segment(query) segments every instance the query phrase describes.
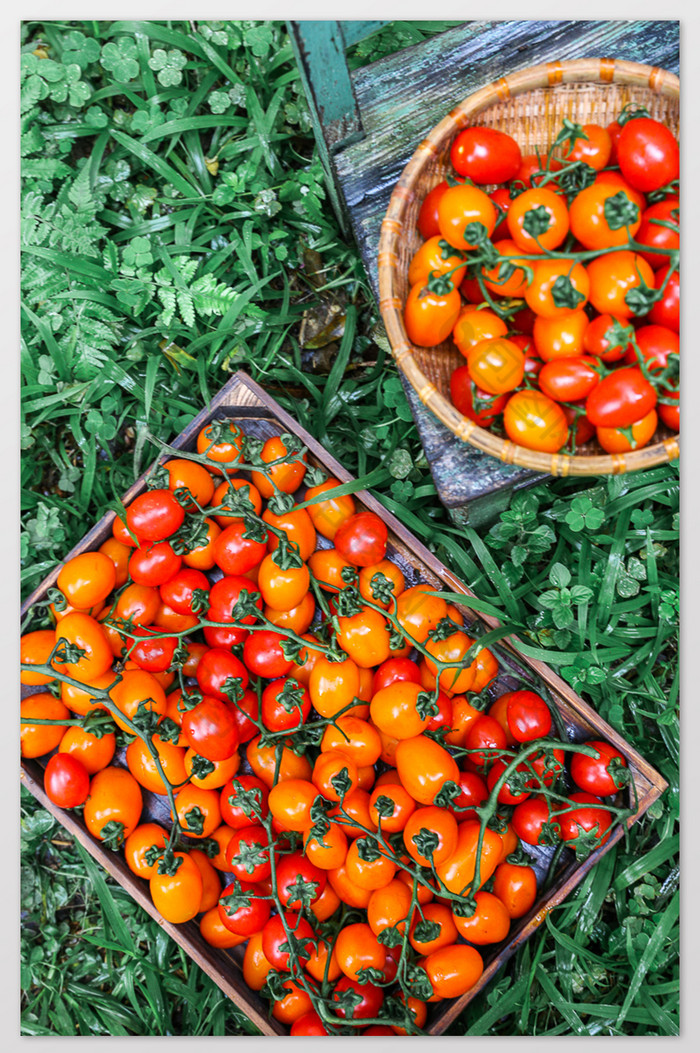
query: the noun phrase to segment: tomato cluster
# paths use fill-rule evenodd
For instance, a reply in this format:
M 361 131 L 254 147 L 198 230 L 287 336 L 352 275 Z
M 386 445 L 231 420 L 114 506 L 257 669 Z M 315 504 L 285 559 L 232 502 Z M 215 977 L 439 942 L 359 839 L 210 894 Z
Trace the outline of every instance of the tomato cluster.
M 408 274 L 410 289 L 404 311 L 407 336 L 417 346 L 434 347 L 450 338 L 467 361 L 451 374 L 450 397 L 458 410 L 481 427 L 492 429 L 529 450 L 572 453 L 593 438 L 609 454 L 643 448 L 654 436 L 659 421 L 674 431 L 679 431 L 679 149 L 672 132 L 642 110 L 625 110 L 611 126 L 575 125 L 568 119 L 546 155 L 523 155 L 511 135 L 486 127 L 468 127 L 452 143 L 451 160 L 455 174 L 434 187 L 423 201 L 417 225 L 424 242 L 411 261 Z
M 628 776 L 623 756 L 603 741 L 576 745 L 557 739 L 547 702 L 529 689 L 493 696 L 499 661 L 479 644 L 460 609 L 425 583 L 407 581 L 380 516 L 360 509 L 335 479 L 321 479 L 289 434 L 256 441 L 225 420 L 202 430 L 194 457 L 171 459 L 151 475 L 151 487 L 131 502 L 101 549 L 74 557 L 61 568 L 50 604 L 55 625 L 22 636 L 22 682 L 37 690 L 22 701 L 22 755 L 49 758 L 44 773 L 47 796 L 60 807 L 81 807 L 89 833 L 113 848 L 123 848 L 130 871 L 148 882 L 155 907 L 171 923 L 198 919 L 203 939 L 220 949 L 244 945 L 243 974 L 250 988 L 270 996 L 272 1015 L 297 1034 L 421 1032 L 430 1003 L 462 995 L 482 975 L 484 949 L 500 944 L 536 901 L 537 877 L 522 846 L 565 843 L 584 853 L 609 838 L 613 822 L 628 814 L 612 800 Z M 170 824 L 143 820 L 144 790 L 168 802 Z

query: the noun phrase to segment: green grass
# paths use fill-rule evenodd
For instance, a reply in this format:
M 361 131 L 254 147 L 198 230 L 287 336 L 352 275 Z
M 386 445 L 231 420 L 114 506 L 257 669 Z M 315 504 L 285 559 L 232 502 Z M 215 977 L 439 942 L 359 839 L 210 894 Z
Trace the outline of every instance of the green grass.
M 357 250 L 342 238 L 325 195 L 301 87 L 283 27 L 274 23 L 25 23 L 23 31 L 22 141 L 23 157 L 23 591 L 32 589 L 156 454 L 146 430 L 168 440 L 180 431 L 234 370 L 245 367 L 354 474 L 373 473 L 375 494 L 524 639 L 525 652 L 548 662 L 663 773 L 671 788 L 520 951 L 450 1029 L 469 1035 L 678 1034 L 678 474 L 674 465 L 610 480 L 557 480 L 518 497 L 490 530 L 457 529 L 440 505 L 377 316 Z M 116 884 L 101 874 L 61 828 L 26 794 L 22 797 L 23 1034 L 252 1034 L 251 1025 Z M 447 23 L 396 23 L 353 49 L 352 64 L 370 61 L 444 27 Z

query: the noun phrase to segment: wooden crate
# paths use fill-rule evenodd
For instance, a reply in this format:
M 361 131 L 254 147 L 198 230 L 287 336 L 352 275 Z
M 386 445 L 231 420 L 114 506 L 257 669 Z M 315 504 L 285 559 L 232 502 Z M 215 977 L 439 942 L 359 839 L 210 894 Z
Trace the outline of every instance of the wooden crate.
M 196 921 L 177 926 L 163 920 L 151 902 L 146 883 L 132 874 L 120 853 L 112 853 L 88 833 L 81 816 L 55 807 L 44 794 L 41 762 L 23 760 L 21 777 L 25 786 L 169 934 L 266 1036 L 286 1034 L 286 1029 L 268 1016 L 268 1003 L 245 985 L 241 974 L 242 946 L 227 952 L 212 948 L 201 936 Z M 560 725 L 560 734 L 575 742 L 597 737 L 609 741 L 625 755 L 632 777 L 628 791 L 634 812 L 627 822 L 630 827 L 665 790 L 667 783 L 633 748 L 544 663 L 522 657 L 508 638 L 491 647 L 498 657 L 500 672 L 490 689 L 494 697 L 525 684 L 547 695 Z M 213 418 L 230 417 L 248 434 L 264 438 L 284 430 L 299 436 L 309 449 L 309 460 L 345 483 L 353 477 L 249 377 L 239 371 L 171 445 L 180 449 L 192 449 L 199 430 Z M 435 1004 L 428 1019 L 427 1032 L 438 1036 L 542 922 L 549 911 L 573 890 L 594 864 L 624 835 L 620 826 L 607 843 L 581 863 L 576 862 L 571 851 L 566 850 L 550 888 L 527 915 L 513 924 L 507 942 L 495 950 L 485 947 L 483 976 L 475 987 L 459 999 Z M 490 629 L 498 626 L 497 620 L 471 611 L 467 603 L 473 593 L 365 490 L 355 494 L 358 506 L 379 514 L 389 528 L 388 556 L 400 565 L 409 586 L 423 580 L 434 587 L 462 594 L 466 598 L 462 609 L 469 622 Z M 97 548 L 111 533 L 115 512 L 108 512 L 87 534 L 66 558 Z M 144 792 L 144 819 L 167 824 L 167 799 Z M 541 885 L 548 870 L 553 850 L 526 846 Z M 57 582 L 57 567 L 30 596 L 22 608 L 22 617 Z M 145 489 L 145 474 L 124 495 L 125 505 Z M 23 688 L 24 695 L 42 688 Z

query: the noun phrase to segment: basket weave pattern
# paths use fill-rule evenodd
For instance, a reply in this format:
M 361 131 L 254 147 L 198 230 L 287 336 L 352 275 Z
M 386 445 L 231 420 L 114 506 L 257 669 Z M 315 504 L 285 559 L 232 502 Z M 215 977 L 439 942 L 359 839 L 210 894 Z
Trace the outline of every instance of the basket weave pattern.
M 503 461 L 556 475 L 583 475 L 620 473 L 671 461 L 679 455 L 678 437 L 661 426 L 650 445 L 627 454 L 601 454 L 595 441 L 585 445 L 575 456 L 527 450 L 476 425 L 456 409 L 448 397 L 451 372 L 466 361 L 450 340 L 434 348 L 419 348 L 408 341 L 403 321 L 403 306 L 409 291 L 407 275 L 410 261 L 423 242 L 415 224 L 424 196 L 451 171 L 449 156 L 451 144 L 458 131 L 469 125 L 490 126 L 515 137 L 524 155 L 539 151 L 545 155 L 565 116 L 580 124 L 591 123 L 610 124 L 628 102 L 644 107 L 678 136 L 679 112 L 679 82 L 677 76 L 657 68 L 609 59 L 586 59 L 550 63 L 520 71 L 480 89 L 455 108 L 421 143 L 399 179 L 382 224 L 378 258 L 380 306 L 394 357 L 421 400 L 455 435 Z

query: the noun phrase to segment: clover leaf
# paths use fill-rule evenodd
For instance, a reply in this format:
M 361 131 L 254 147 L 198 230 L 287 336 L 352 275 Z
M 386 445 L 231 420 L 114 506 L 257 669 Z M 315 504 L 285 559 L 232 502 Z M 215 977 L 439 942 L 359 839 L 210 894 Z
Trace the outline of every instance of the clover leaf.
M 127 37 L 121 37 L 117 43 L 111 41 L 102 46 L 101 57 L 101 64 L 104 69 L 113 73 L 115 79 L 125 82 L 135 79 L 139 73 L 139 64 L 136 57 L 137 49 L 135 41 Z
M 187 62 L 186 56 L 178 49 L 168 51 L 159 48 L 154 51 L 152 56 L 148 61 L 150 68 L 158 72 L 158 80 L 164 87 L 171 87 L 179 85 L 184 77 L 182 71 Z

